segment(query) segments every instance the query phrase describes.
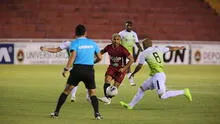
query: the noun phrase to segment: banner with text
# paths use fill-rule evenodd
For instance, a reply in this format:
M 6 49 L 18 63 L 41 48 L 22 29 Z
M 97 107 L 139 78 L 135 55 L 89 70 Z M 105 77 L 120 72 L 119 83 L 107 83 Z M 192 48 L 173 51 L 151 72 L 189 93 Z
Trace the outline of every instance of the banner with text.
M 68 56 L 65 50 L 62 51 L 57 53 L 50 53 L 45 51 L 41 51 L 40 48 L 40 46 L 52 47 L 53 48 L 59 47 L 60 43 L 53 43 L 55 42 L 49 43 L 43 43 L 45 42 L 39 43 L 39 42 L 37 43 L 15 43 L 15 57 L 14 55 L 15 64 L 66 64 L 67 60 L 68 60 Z
M 191 58 L 191 64 L 206 64 L 210 65 L 208 64 L 219 65 L 220 63 L 220 45 L 216 44 L 217 45 L 200 44 L 193 44 L 192 46 L 191 44 L 191 49 L 192 53 Z
M 9 38 L 8 42 L 0 42 L 0 64 L 66 64 L 68 60 L 68 55 L 66 51 L 66 50 L 56 53 L 51 53 L 43 51 L 40 50 L 40 46 L 50 47 L 55 48 L 60 46 L 62 39 L 37 39 L 37 41 L 33 41 L 36 39 L 27 39 L 21 40 L 23 39 L 16 39 L 20 41 L 13 42 Z M 178 50 L 173 52 L 169 52 L 165 54 L 164 54 L 163 58 L 165 63 L 168 64 L 215 64 L 219 65 L 220 63 L 220 43 L 210 44 L 199 43 L 197 44 L 187 41 L 153 41 L 155 46 L 185 46 L 186 49 L 182 50 Z M 111 43 L 111 41 L 109 40 L 95 40 L 98 44 L 100 48 L 101 49 L 102 49 L 107 45 Z M 109 64 L 109 56 L 107 53 L 103 55 L 103 59 L 97 64 Z M 134 55 L 138 57 L 139 54 L 136 45 L 134 48 Z M 44 40 L 48 40 L 48 42 L 46 41 Z
M 165 63 L 168 64 L 189 64 L 189 45 L 187 44 L 177 44 L 173 43 L 171 44 L 156 44 L 154 45 L 161 46 L 176 46 L 180 47 L 183 46 L 186 48 L 182 50 L 173 51 L 165 53 L 163 57 Z

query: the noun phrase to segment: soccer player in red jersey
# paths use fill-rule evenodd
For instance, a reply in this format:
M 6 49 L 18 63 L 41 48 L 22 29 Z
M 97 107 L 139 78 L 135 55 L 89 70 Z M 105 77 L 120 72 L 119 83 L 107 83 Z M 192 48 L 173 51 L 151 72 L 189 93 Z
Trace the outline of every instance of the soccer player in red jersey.
M 106 89 L 110 86 L 112 81 L 114 80 L 113 86 L 114 84 L 118 89 L 123 80 L 126 74 L 127 70 L 132 64 L 134 62 L 134 58 L 133 57 L 126 48 L 121 45 L 121 36 L 117 33 L 116 33 L 112 35 L 112 43 L 108 45 L 103 49 L 101 50 L 101 54 L 108 53 L 110 61 L 110 64 L 105 74 L 105 82 L 103 87 L 104 89 L 104 93 L 105 97 L 99 98 L 98 99 L 103 102 L 110 105 L 112 96 L 108 96 L 106 93 Z M 125 64 L 126 59 L 130 60 Z

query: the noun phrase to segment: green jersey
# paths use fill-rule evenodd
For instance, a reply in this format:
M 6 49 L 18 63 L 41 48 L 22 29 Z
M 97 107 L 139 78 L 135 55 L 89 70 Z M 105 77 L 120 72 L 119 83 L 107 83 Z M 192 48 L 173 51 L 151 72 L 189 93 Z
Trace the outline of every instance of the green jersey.
M 138 63 L 143 64 L 144 64 L 146 61 L 150 69 L 150 76 L 152 76 L 157 73 L 164 72 L 164 67 L 163 54 L 169 51 L 169 49 L 170 48 L 166 47 L 152 46 L 154 47 L 150 47 L 144 50 L 140 55 Z
M 119 33 L 120 37 L 121 35 L 121 44 L 129 51 L 131 55 L 133 54 L 132 51 L 133 51 L 133 47 L 135 44 L 135 43 L 139 42 L 137 35 L 134 31 L 131 31 L 129 32 L 125 30 L 124 30 L 120 32 Z

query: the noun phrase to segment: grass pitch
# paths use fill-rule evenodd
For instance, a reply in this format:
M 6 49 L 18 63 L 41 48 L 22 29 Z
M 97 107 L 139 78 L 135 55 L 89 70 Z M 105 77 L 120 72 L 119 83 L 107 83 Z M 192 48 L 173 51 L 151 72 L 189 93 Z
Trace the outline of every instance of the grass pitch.
M 129 102 L 136 93 L 137 89 L 148 76 L 149 69 L 146 65 L 140 72 L 135 75 L 135 81 L 138 85 L 132 88 L 128 82 L 127 78 L 123 81 L 123 85 L 120 87 L 118 96 L 114 97 L 110 105 L 105 105 L 99 101 L 100 111 L 104 118 L 103 120 L 94 120 L 92 106 L 85 100 L 86 93 L 83 83 L 80 84 L 78 89 L 76 102 L 71 104 L 69 96 L 61 110 L 59 119 L 53 119 L 49 118 L 48 114 L 53 111 L 56 105 L 56 101 L 63 89 L 67 78 L 63 78 L 61 74 L 63 67 L 62 65 L 0 65 L 0 123 L 5 124 L 82 124 L 162 124 L 219 124 L 220 110 L 220 66 L 215 66 L 175 65 L 166 66 L 167 82 L 167 89 L 182 89 L 187 87 L 191 89 L 193 100 L 192 102 L 188 102 L 184 96 L 181 96 L 164 100 L 160 100 L 154 91 L 145 92 L 145 96 L 134 108 L 134 110 L 127 110 L 120 106 L 119 101 Z M 100 65 L 95 66 L 97 87 L 97 96 L 103 96 L 103 90 L 104 74 L 107 67 L 108 66 Z M 134 69 L 135 65 L 131 68 Z

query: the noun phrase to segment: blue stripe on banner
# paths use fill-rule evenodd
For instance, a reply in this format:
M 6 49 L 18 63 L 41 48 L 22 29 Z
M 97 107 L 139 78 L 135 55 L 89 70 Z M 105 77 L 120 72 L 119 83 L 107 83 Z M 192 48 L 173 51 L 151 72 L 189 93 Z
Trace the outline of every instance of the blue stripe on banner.
M 14 64 L 14 44 L 0 44 L 0 64 Z

